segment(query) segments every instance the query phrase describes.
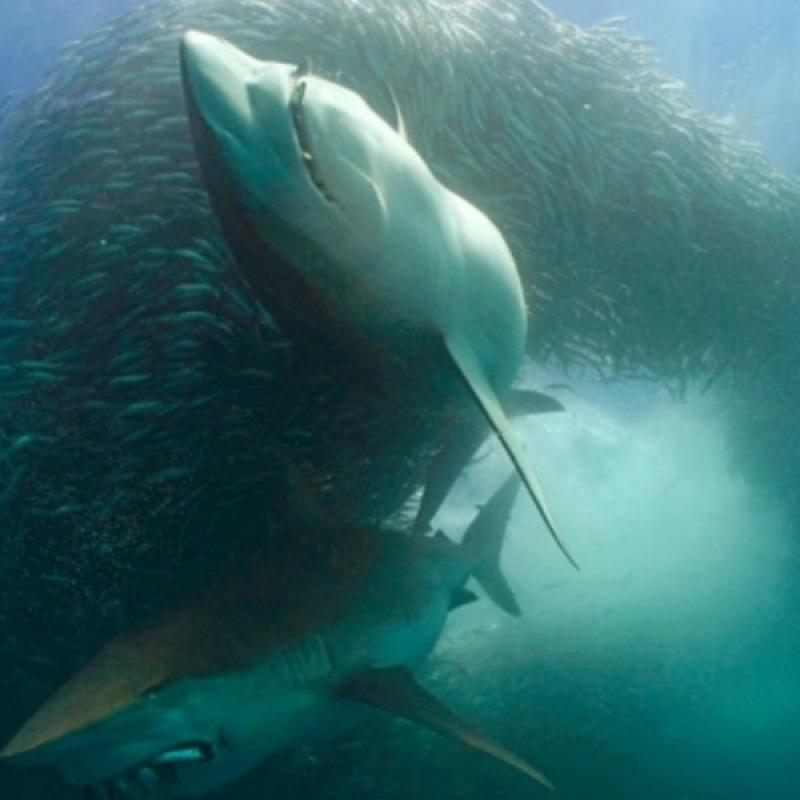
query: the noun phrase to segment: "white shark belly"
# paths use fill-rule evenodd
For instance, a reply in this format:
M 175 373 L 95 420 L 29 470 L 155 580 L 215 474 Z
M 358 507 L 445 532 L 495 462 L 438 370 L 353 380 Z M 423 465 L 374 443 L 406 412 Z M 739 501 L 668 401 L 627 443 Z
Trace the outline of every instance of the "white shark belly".
M 443 629 L 447 613 L 447 607 L 442 598 L 435 598 L 418 616 L 395 619 L 374 629 L 369 635 L 369 655 L 366 663 L 362 665 L 372 668 L 385 668 L 403 665 L 408 667 L 413 671 L 417 671 L 423 664 L 433 649 Z

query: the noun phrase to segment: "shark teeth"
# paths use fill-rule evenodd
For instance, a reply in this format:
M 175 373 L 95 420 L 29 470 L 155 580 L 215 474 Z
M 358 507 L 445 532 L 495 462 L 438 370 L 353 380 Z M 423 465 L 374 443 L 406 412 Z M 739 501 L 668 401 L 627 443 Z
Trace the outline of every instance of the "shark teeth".
M 121 774 L 103 783 L 88 787 L 85 796 L 85 800 L 146 800 L 155 796 L 164 785 L 174 785 L 178 783 L 177 769 L 179 765 L 208 762 L 214 758 L 214 749 L 208 742 L 198 742 L 184 745 L 167 750 L 144 764 Z
M 308 68 L 301 65 L 297 69 L 294 74 L 295 83 L 290 96 L 289 109 L 300 151 L 303 164 L 312 182 L 326 200 L 335 204 L 336 200 L 327 187 L 322 177 L 312 148 L 310 135 L 305 117 L 303 102 L 307 86 L 306 76 Z

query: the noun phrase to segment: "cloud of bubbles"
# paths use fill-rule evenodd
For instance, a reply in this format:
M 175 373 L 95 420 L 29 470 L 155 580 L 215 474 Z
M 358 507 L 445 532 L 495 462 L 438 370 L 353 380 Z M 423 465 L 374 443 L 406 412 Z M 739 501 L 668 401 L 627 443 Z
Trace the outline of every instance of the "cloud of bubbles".
M 582 570 L 574 572 L 549 540 L 528 498 L 520 493 L 508 528 L 503 567 L 525 613 L 521 621 L 504 619 L 487 601 L 453 615 L 440 653 L 469 665 L 486 681 L 517 688 L 508 692 L 509 715 L 524 704 L 563 721 L 565 731 L 553 734 L 551 761 L 563 760 L 579 776 L 583 752 L 585 774 L 604 780 L 608 796 L 594 787 L 592 797 L 661 797 L 712 798 L 793 797 L 800 775 L 793 750 L 800 716 L 800 646 L 796 643 L 799 565 L 778 500 L 747 484 L 728 454 L 718 401 L 712 396 L 695 396 L 679 402 L 663 390 L 644 382 L 605 387 L 579 380 L 573 393 L 560 394 L 568 412 L 519 422 L 552 508 Z M 447 532 L 461 531 L 510 469 L 504 454 L 491 443 L 483 449 L 436 522 Z M 562 754 L 568 725 L 581 727 L 585 752 L 571 741 L 569 754 Z M 566 785 L 581 797 L 581 779 L 568 777 Z M 631 767 L 623 771 L 609 753 Z M 604 764 L 586 764 L 592 753 Z M 528 673 L 528 685 L 516 679 Z

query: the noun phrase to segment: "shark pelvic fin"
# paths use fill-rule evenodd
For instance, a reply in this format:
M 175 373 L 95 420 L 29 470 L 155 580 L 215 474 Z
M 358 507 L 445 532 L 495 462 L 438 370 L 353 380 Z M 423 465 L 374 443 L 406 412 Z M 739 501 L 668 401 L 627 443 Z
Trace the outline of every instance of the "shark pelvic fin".
M 521 758 L 486 736 L 450 710 L 418 684 L 409 669 L 403 666 L 389 668 L 365 670 L 352 675 L 337 688 L 335 695 L 357 701 L 409 720 L 453 739 L 468 747 L 485 754 L 503 763 L 550 790 L 554 788 L 551 782 L 538 770 Z
M 464 535 L 462 546 L 476 563 L 472 574 L 492 601 L 501 609 L 512 616 L 521 616 L 521 611 L 516 600 L 500 569 L 500 555 L 505 532 L 520 485 L 520 479 L 514 471 L 495 492 L 491 498 L 480 510 Z
M 507 415 L 512 418 L 532 414 L 553 413 L 565 411 L 563 405 L 556 399 L 549 395 L 535 390 L 525 389 L 513 389 L 504 405 Z
M 470 604 L 478 600 L 478 596 L 468 589 L 462 586 L 453 597 L 450 602 L 448 610 L 452 611 L 465 605 Z
M 554 541 L 573 567 L 580 569 L 557 532 L 553 518 L 544 500 L 541 488 L 533 470 L 498 399 L 488 381 L 468 344 L 458 337 L 446 337 L 445 344 L 460 375 L 493 429 L 520 476 L 530 496 L 540 513 Z

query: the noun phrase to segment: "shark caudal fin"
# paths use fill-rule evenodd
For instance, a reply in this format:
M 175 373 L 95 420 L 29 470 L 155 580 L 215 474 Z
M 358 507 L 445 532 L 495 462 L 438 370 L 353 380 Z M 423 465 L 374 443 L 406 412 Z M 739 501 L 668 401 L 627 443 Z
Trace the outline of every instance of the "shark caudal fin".
M 531 780 L 551 790 L 553 785 L 546 776 L 522 758 L 488 737 L 454 713 L 417 683 L 409 669 L 403 666 L 389 668 L 364 670 L 347 677 L 335 691 L 335 695 L 357 701 L 409 720 L 453 739 L 472 749 L 483 753 L 505 764 Z
M 446 337 L 445 344 L 460 375 L 493 429 L 520 476 L 530 496 L 540 513 L 554 541 L 573 567 L 579 569 L 578 564 L 568 550 L 558 533 L 552 516 L 544 500 L 541 488 L 532 468 L 498 399 L 487 379 L 468 343 L 457 337 Z
M 520 479 L 515 471 L 504 482 L 491 498 L 481 509 L 465 533 L 461 545 L 475 565 L 472 570 L 472 574 L 491 600 L 501 609 L 512 616 L 520 616 L 521 612 L 516 600 L 500 569 L 500 556 L 505 533 L 512 508 L 520 486 Z

